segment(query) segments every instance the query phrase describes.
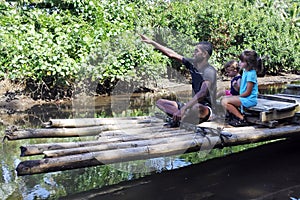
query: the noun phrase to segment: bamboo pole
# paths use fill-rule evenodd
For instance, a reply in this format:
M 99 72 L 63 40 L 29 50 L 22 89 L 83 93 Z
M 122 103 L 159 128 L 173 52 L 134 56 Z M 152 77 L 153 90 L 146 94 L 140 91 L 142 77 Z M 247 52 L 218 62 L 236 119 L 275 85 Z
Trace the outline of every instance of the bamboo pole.
M 300 132 L 300 125 L 296 126 L 288 126 L 271 129 L 256 129 L 249 133 L 242 129 L 235 130 L 231 128 L 224 129 L 224 132 L 234 132 L 231 137 L 223 138 L 224 144 L 218 136 L 192 139 L 192 140 L 176 142 L 168 141 L 168 143 L 121 149 L 116 149 L 104 151 L 92 152 L 74 155 L 58 157 L 56 158 L 45 158 L 40 160 L 24 161 L 17 166 L 17 172 L 20 176 L 24 175 L 72 169 L 91 166 L 122 162 L 133 160 L 146 159 L 155 157 L 175 155 L 176 154 L 180 154 L 201 149 L 208 149 L 225 146 L 230 146 L 273 139 L 283 138 L 295 135 L 296 137 Z
M 144 134 L 150 134 L 154 133 L 167 131 L 163 126 L 149 126 L 151 127 L 136 128 L 134 127 L 126 129 L 113 130 L 103 131 L 103 133 L 101 133 L 100 137 L 108 137 L 125 136 L 129 135 Z M 168 131 L 175 131 L 173 130 L 172 130 L 168 129 Z
M 108 126 L 93 126 L 95 127 L 75 128 L 68 128 L 70 129 L 62 128 L 56 128 L 50 129 L 46 128 L 38 129 L 33 129 L 17 130 L 6 134 L 5 137 L 9 140 L 29 139 L 30 138 L 39 138 L 60 137 L 73 137 L 88 136 L 97 135 L 101 133 L 103 131 L 108 130 L 112 127 Z
M 236 128 L 225 128 L 224 131 L 232 133 L 233 136 L 229 138 L 225 138 L 225 145 L 228 146 L 244 144 L 250 143 L 254 142 L 265 141 L 272 139 L 276 139 L 283 138 L 291 136 L 295 136 L 300 135 L 300 125 L 288 125 L 286 126 L 274 128 L 259 128 L 251 129 L 254 131 L 247 131 L 243 130 L 243 127 L 240 127 L 237 131 Z
M 124 142 L 138 140 L 154 139 L 159 138 L 175 137 L 179 135 L 183 135 L 194 134 L 194 132 L 186 132 L 185 130 L 181 129 L 174 129 L 176 130 L 171 130 L 167 131 L 167 130 L 159 132 L 154 132 L 153 134 L 147 133 L 141 134 L 123 135 L 116 137 L 105 136 L 101 136 L 98 141 L 73 142 L 53 143 L 36 144 L 32 145 L 22 146 L 20 147 L 21 151 L 21 156 L 25 156 L 38 155 L 42 154 L 45 151 L 50 150 L 65 149 L 83 147 L 87 147 L 105 144 L 107 143 L 120 142 Z M 118 130 L 114 132 L 120 132 L 122 131 Z
M 97 145 L 86 147 L 82 147 L 66 149 L 52 150 L 47 150 L 42 153 L 47 157 L 56 157 L 63 156 L 93 152 L 109 150 L 116 149 L 130 148 L 135 147 L 139 147 L 153 145 L 168 143 L 174 143 L 182 141 L 190 141 L 196 138 L 202 137 L 202 136 L 194 134 L 186 134 L 182 135 L 179 135 L 171 137 L 155 138 L 140 140 L 136 140 L 124 142 L 109 142 Z
M 47 157 L 55 157 L 69 155 L 84 153 L 91 152 L 101 151 L 113 149 L 127 148 L 134 147 L 151 145 L 160 144 L 172 141 L 173 142 L 177 142 L 187 140 L 191 140 L 198 137 L 194 132 L 187 134 L 183 134 L 176 135 L 174 134 L 166 138 L 166 136 L 162 137 L 156 137 L 146 138 L 139 135 L 142 140 L 137 140 L 137 138 L 132 140 L 130 138 L 129 142 L 115 142 L 117 143 L 110 142 L 88 147 L 83 147 L 68 149 L 59 150 L 45 151 L 42 153 Z M 279 136 L 281 135 L 279 131 L 275 131 L 271 129 L 263 130 L 259 137 L 263 138 L 263 137 L 267 138 L 274 134 L 274 133 Z M 251 132 L 247 137 L 244 133 L 243 137 L 239 138 L 239 134 L 237 134 L 236 140 L 239 140 L 239 142 L 251 142 L 253 137 Z M 257 131 L 255 138 L 261 132 L 258 128 Z M 240 133 L 245 131 L 245 129 L 237 129 Z M 254 128 L 249 127 L 248 130 L 254 130 Z M 229 142 L 235 142 L 234 138 Z M 283 134 L 290 133 L 284 131 Z M 293 128 L 290 132 L 294 132 Z M 284 129 L 286 128 L 281 128 Z
M 18 130 L 6 133 L 5 137 L 9 140 L 29 139 L 30 138 L 39 138 L 60 137 L 75 137 L 90 136 L 97 135 L 103 132 L 103 131 L 112 130 L 116 130 L 121 129 L 125 130 L 138 129 L 148 127 L 154 127 L 153 125 L 149 124 L 135 124 L 135 125 L 126 123 L 128 124 L 123 124 L 122 126 L 114 125 L 93 126 L 89 127 L 71 128 L 50 128 L 32 129 Z
M 194 139 L 191 141 L 182 141 L 174 143 L 159 144 L 133 148 L 117 149 L 105 151 L 95 152 L 86 153 L 77 155 L 66 156 L 54 158 L 46 158 L 39 160 L 34 160 L 24 161 L 18 164 L 16 171 L 19 176 L 33 174 L 65 170 L 86 167 L 127 161 L 154 158 L 152 157 L 168 156 L 198 150 L 201 148 L 210 148 L 212 141 L 216 142 L 220 137 L 213 137 L 208 140 L 207 138 Z
M 144 117 L 134 117 L 114 118 L 86 118 L 66 119 L 50 119 L 49 122 L 45 123 L 45 126 L 55 128 L 63 128 L 61 127 L 67 128 L 82 127 L 95 126 L 104 125 L 125 124 L 130 124 L 151 123 L 156 123 L 161 122 L 163 121 L 154 117 L 148 117 L 142 116 Z
M 69 142 L 51 143 L 45 143 L 29 145 L 23 145 L 20 147 L 21 153 L 20 157 L 26 156 L 39 155 L 43 153 L 43 152 L 47 150 L 66 149 L 70 148 L 87 147 L 104 143 L 103 141 L 83 141 L 81 142 Z

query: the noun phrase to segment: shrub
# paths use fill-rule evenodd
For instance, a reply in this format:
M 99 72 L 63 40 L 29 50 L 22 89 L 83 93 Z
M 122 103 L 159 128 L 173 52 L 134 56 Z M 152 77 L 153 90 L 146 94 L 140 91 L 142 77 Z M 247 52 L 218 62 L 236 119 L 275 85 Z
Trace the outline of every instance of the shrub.
M 59 89 L 64 90 L 72 88 L 77 81 L 88 80 L 100 87 L 104 86 L 106 90 L 96 90 L 109 93 L 114 87 L 118 80 L 139 81 L 143 84 L 166 76 L 167 66 L 172 65 L 175 69 L 184 70 L 177 62 L 171 61 L 148 45 L 143 44 L 139 38 L 139 33 L 144 33 L 181 54 L 190 56 L 195 43 L 202 40 L 210 40 L 214 45 L 214 51 L 211 61 L 219 70 L 227 60 L 234 59 L 245 49 L 252 48 L 265 58 L 264 63 L 268 74 L 277 74 L 281 72 L 299 72 L 300 57 L 299 32 L 299 2 L 290 0 L 282 1 L 261 0 L 257 1 L 251 1 L 241 0 L 234 2 L 226 0 L 207 1 L 190 0 L 184 1 L 174 0 L 170 1 L 128 0 L 105 0 L 101 1 L 93 0 L 46 0 L 33 3 L 26 1 L 19 1 L 15 4 L 0 1 L 0 8 L 0 62 L 1 66 L 0 79 L 7 78 L 25 83 L 29 81 L 35 85 L 34 90 L 38 91 L 42 90 L 51 98 L 57 96 Z

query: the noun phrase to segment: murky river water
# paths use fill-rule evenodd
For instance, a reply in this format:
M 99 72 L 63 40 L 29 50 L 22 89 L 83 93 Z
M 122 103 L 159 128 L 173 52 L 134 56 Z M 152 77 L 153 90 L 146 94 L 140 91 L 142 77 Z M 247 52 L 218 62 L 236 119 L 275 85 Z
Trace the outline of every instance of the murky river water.
M 300 166 L 296 156 L 299 151 L 296 144 L 291 141 L 284 143 L 284 149 L 290 156 L 285 157 L 284 153 L 280 154 L 280 145 L 272 146 L 275 150 L 273 155 L 272 150 L 264 143 L 254 144 L 214 150 L 207 152 L 199 152 L 182 155 L 108 165 L 41 174 L 22 176 L 17 176 L 15 169 L 19 162 L 28 158 L 20 157 L 20 146 L 28 144 L 51 142 L 81 141 L 80 137 L 67 139 L 31 139 L 16 141 L 3 141 L 1 145 L 0 164 L 1 168 L 0 187 L 0 198 L 7 200 L 60 199 L 58 198 L 75 199 L 113 199 L 236 199 L 261 199 L 269 193 L 280 192 L 287 200 L 291 197 L 300 198 L 300 194 L 296 192 L 300 189 L 300 168 L 288 166 Z M 150 115 L 159 110 L 153 106 L 156 99 L 149 95 L 132 95 L 115 98 L 107 97 L 92 98 L 84 97 L 66 104 L 59 102 L 55 104 L 37 105 L 27 110 L 16 112 L 12 114 L 1 112 L 0 137 L 4 136 L 5 132 L 12 124 L 22 128 L 35 128 L 52 118 L 112 117 L 144 115 Z M 267 148 L 267 154 L 263 149 L 260 153 L 255 150 L 230 155 L 235 152 L 239 152 L 249 148 L 261 146 L 259 149 Z M 261 180 L 262 171 L 265 166 L 265 173 L 269 173 L 265 180 Z M 222 192 L 217 186 L 224 187 L 225 196 L 217 193 Z M 232 190 L 245 192 L 244 198 L 241 192 L 238 197 Z M 250 180 L 247 178 L 251 178 L 252 187 L 244 188 Z M 182 94 L 181 99 L 187 98 L 190 94 Z M 110 191 L 119 191 L 120 187 L 124 189 L 123 193 Z M 266 192 L 257 193 L 259 187 Z M 268 163 L 263 162 L 263 158 L 270 159 Z M 213 190 L 204 190 L 209 186 Z M 291 145 L 291 150 L 286 146 Z M 288 175 L 283 174 L 288 170 Z M 261 160 L 259 154 L 263 154 Z M 220 158 L 208 161 L 212 158 Z M 239 162 L 240 158 L 244 162 Z M 274 185 L 270 182 L 274 180 Z M 103 194 L 97 197 L 99 193 Z M 285 163 L 282 163 L 283 158 Z

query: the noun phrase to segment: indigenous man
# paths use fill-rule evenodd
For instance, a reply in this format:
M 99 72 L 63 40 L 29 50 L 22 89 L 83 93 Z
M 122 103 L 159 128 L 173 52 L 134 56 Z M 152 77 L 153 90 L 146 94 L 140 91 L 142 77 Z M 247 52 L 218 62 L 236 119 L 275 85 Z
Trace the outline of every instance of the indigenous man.
M 215 104 L 216 90 L 216 69 L 207 62 L 212 54 L 213 49 L 211 43 L 206 41 L 202 41 L 195 46 L 195 49 L 193 54 L 193 58 L 187 58 L 177 53 L 171 49 L 160 44 L 150 39 L 144 35 L 140 35 L 143 42 L 153 45 L 155 48 L 170 58 L 175 59 L 182 63 L 189 71 L 191 75 L 192 79 L 193 98 L 185 104 L 165 99 L 159 99 L 156 103 L 157 107 L 173 118 L 168 125 L 170 127 L 178 127 L 180 123 L 185 118 L 194 121 L 191 123 L 201 123 L 209 120 L 212 115 L 212 112 Z

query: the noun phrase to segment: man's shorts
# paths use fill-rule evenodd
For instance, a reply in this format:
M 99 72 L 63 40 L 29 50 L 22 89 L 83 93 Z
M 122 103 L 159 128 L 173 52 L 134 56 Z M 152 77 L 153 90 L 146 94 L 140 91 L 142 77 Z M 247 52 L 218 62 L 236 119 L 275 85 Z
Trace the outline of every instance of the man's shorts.
M 199 118 L 199 124 L 203 122 L 204 122 L 208 121 L 212 119 L 212 110 L 209 104 L 208 103 L 203 105 L 206 106 L 209 110 L 209 114 L 203 118 Z M 179 110 L 186 104 L 181 102 L 180 102 L 176 102 Z
M 199 119 L 199 124 L 203 122 L 205 122 L 211 120 L 213 112 L 212 114 L 212 110 L 210 106 L 208 105 L 204 105 L 208 108 L 209 112 L 209 113 L 206 117 L 202 118 Z

